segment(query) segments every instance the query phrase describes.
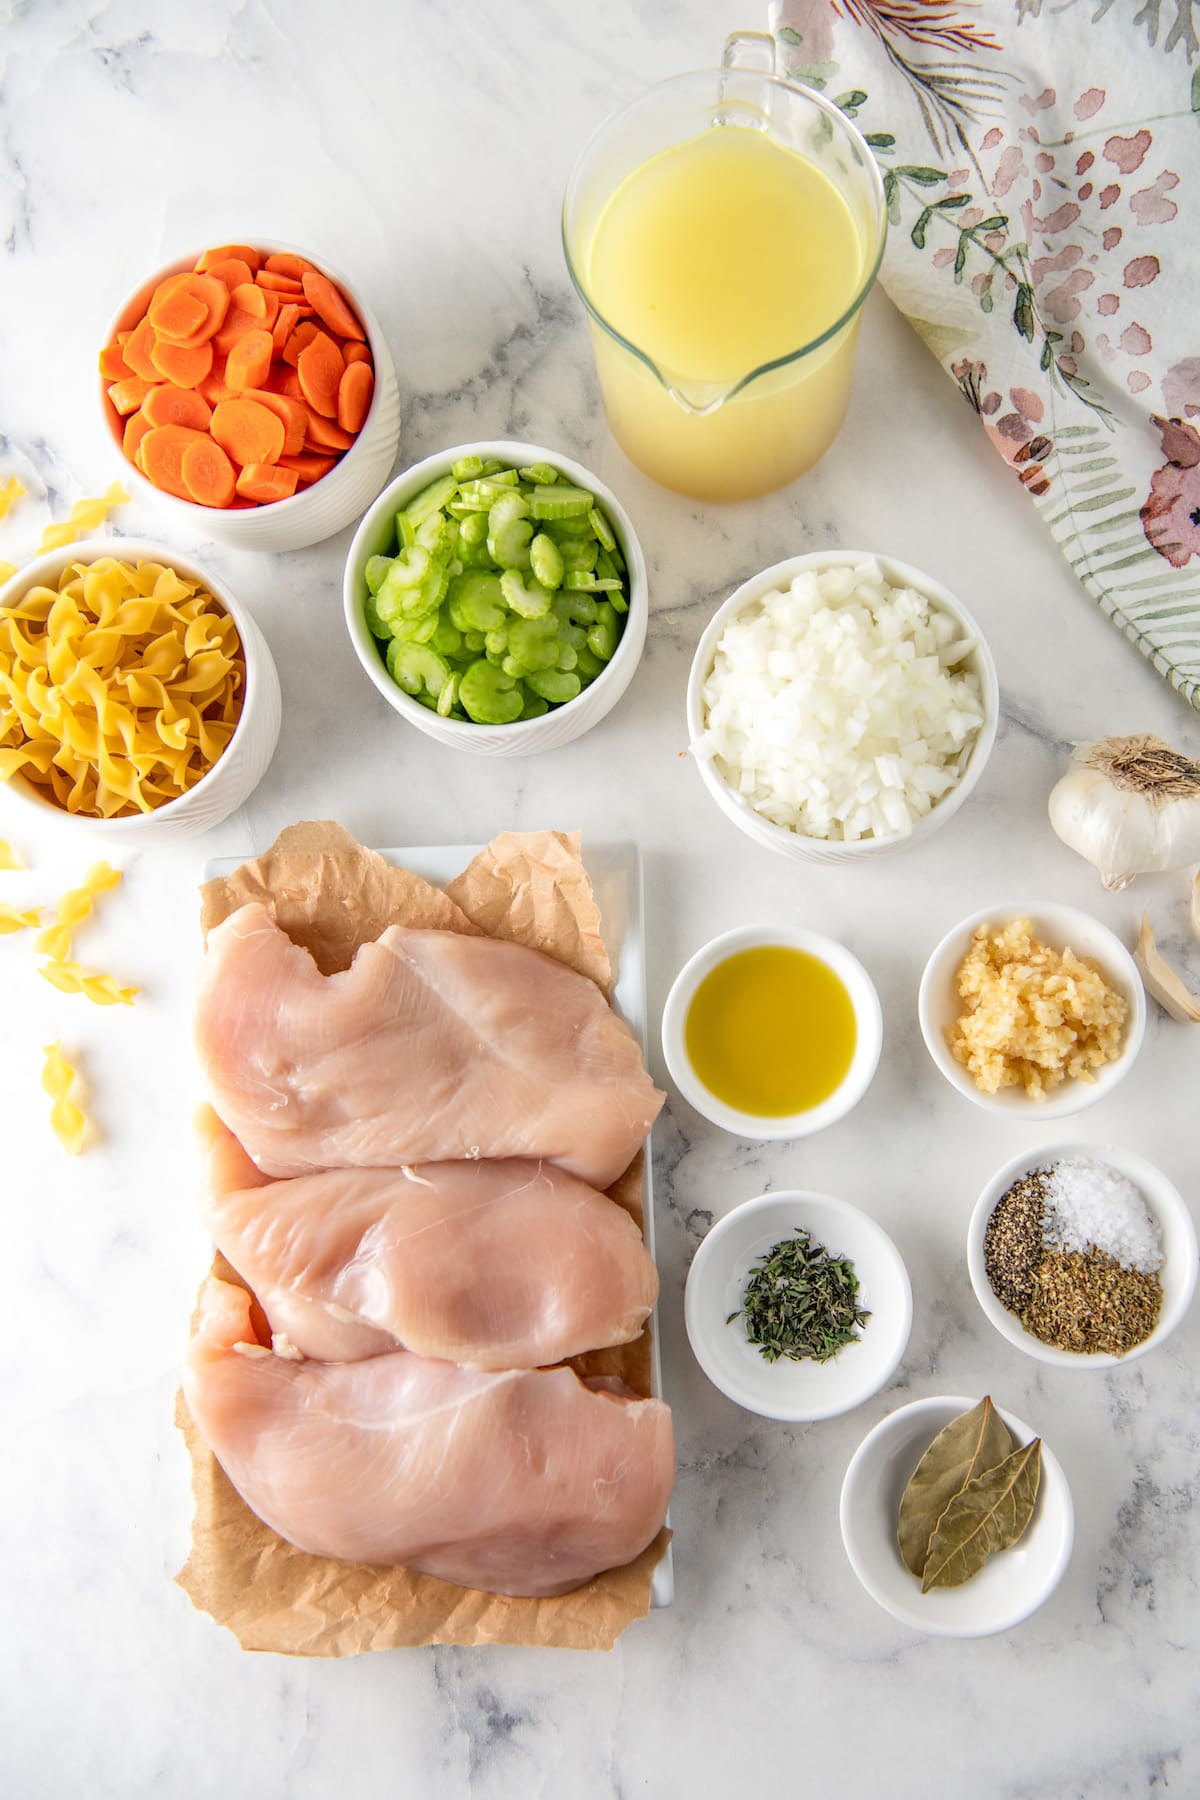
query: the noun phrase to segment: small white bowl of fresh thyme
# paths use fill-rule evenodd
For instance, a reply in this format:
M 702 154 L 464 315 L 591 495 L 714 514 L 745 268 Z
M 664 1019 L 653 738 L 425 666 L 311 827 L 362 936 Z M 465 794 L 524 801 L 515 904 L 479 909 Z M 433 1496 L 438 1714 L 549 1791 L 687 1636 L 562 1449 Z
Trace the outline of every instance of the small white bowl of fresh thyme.
M 692 1349 L 705 1374 L 729 1399 L 757 1414 L 791 1422 L 823 1419 L 853 1410 L 877 1392 L 894 1373 L 906 1349 L 912 1320 L 911 1289 L 905 1265 L 890 1238 L 871 1217 L 843 1200 L 803 1190 L 783 1190 L 755 1197 L 737 1206 L 711 1229 L 695 1255 L 686 1285 L 685 1320 Z

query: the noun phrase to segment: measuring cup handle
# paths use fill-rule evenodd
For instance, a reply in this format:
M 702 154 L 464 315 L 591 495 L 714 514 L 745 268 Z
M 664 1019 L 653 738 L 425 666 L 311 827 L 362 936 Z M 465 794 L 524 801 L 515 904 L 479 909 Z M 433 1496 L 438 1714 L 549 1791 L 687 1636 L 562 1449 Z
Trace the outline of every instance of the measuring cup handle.
M 729 70 L 742 70 L 770 74 L 775 72 L 775 41 L 772 34 L 759 32 L 738 32 L 727 37 L 722 60 L 722 68 Z

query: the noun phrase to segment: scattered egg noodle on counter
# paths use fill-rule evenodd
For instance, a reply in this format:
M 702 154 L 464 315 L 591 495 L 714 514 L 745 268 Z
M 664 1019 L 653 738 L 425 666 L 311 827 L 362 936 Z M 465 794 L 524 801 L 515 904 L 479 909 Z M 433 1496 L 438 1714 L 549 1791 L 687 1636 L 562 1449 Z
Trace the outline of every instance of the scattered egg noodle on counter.
M 37 552 L 43 554 L 64 547 L 80 537 L 98 529 L 114 508 L 129 501 L 129 495 L 119 481 L 114 481 L 101 497 L 82 499 L 74 503 L 67 520 L 48 526 L 43 532 Z
M 89 564 L 68 563 L 58 589 L 37 585 L 11 606 L 0 607 L 0 780 L 19 772 L 47 798 L 74 814 L 104 818 L 146 814 L 179 797 L 201 780 L 225 750 L 238 724 L 245 681 L 245 664 L 236 626 L 211 593 L 164 564 L 102 558 Z
M 41 933 L 34 946 L 35 951 L 47 955 L 53 962 L 67 963 L 71 957 L 73 930 L 91 915 L 96 896 L 119 885 L 123 873 L 101 860 L 89 868 L 81 885 L 64 893 L 57 903 L 55 924 Z
M 0 482 L 0 519 L 5 517 L 13 504 L 26 494 L 27 490 L 16 476 L 12 476 Z M 11 565 L 0 565 L 6 567 Z
M 60 1041 L 44 1047 L 45 1062 L 41 1079 L 43 1088 L 53 1101 L 50 1116 L 51 1128 L 69 1154 L 76 1155 L 82 1150 L 88 1131 L 88 1121 L 82 1109 L 71 1100 L 70 1096 L 78 1078 L 78 1072 L 64 1054 Z
M 23 870 L 26 866 L 20 855 L 8 840 L 0 839 L 0 871 L 8 871 Z
M 139 990 L 136 986 L 123 986 L 110 974 L 87 971 L 74 961 L 49 961 L 39 967 L 38 973 L 60 992 L 82 996 L 99 1006 L 109 1006 L 117 1004 L 132 1005 Z
M 41 913 L 39 908 L 20 910 L 7 903 L 0 902 L 0 935 L 9 935 L 25 929 L 37 929 L 41 924 Z

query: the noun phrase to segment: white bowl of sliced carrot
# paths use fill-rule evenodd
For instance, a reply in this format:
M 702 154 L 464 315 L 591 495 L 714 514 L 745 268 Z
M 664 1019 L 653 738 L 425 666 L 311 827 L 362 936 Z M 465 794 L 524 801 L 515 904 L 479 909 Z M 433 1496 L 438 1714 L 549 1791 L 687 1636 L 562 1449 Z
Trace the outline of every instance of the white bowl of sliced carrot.
M 130 479 L 166 506 L 190 517 L 191 528 L 240 547 L 275 551 L 302 548 L 334 534 L 366 509 L 394 463 L 401 427 L 395 372 L 379 324 L 341 274 L 290 245 L 224 245 L 179 258 L 156 272 L 122 306 L 106 336 L 99 360 L 102 409 Z

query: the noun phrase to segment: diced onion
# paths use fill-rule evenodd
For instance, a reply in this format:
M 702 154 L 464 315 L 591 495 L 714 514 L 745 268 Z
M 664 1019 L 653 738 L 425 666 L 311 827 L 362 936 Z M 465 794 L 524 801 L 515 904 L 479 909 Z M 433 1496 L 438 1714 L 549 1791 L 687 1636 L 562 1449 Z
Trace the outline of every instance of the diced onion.
M 890 585 L 873 558 L 858 564 L 799 574 L 785 591 L 773 590 L 737 614 L 724 629 L 702 694 L 705 728 L 691 747 L 696 756 L 710 759 L 724 782 L 766 820 L 807 837 L 845 841 L 906 835 L 958 783 L 984 718 L 979 678 L 962 664 L 975 647 L 956 620 L 918 590 Z

